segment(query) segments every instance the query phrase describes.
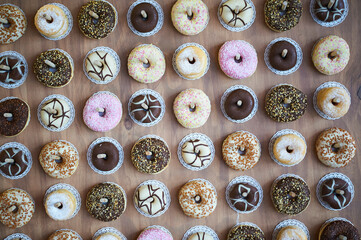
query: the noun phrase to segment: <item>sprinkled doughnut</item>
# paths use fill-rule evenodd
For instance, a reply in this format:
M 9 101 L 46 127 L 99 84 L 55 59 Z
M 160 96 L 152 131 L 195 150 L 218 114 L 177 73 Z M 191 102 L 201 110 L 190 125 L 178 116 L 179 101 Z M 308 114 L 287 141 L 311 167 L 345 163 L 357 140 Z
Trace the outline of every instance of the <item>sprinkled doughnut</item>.
M 215 188 L 208 181 L 201 179 L 195 179 L 197 180 L 192 180 L 187 183 L 183 185 L 178 194 L 179 203 L 184 213 L 188 216 L 195 218 L 204 218 L 210 215 L 215 209 L 217 205 L 217 194 Z
M 41 150 L 39 157 L 39 161 L 43 169 L 49 176 L 60 179 L 69 177 L 74 174 L 78 166 L 79 162 L 79 155 L 76 149 L 70 143 L 63 141 L 56 140 L 45 145 Z
M 256 51 L 252 45 L 245 41 L 241 40 L 231 40 L 233 41 L 228 41 L 223 44 L 219 51 L 218 58 L 220 66 L 223 72 L 229 77 L 236 80 L 246 78 L 251 76 L 256 71 L 258 60 Z
M 257 138 L 252 134 L 248 132 L 244 131 L 239 131 L 231 134 L 227 136 L 227 137 L 223 142 L 222 147 L 222 151 L 223 159 L 227 165 L 233 169 L 238 170 L 242 170 L 242 171 L 253 168 L 259 160 L 261 155 L 261 146 Z
M 241 223 L 241 224 L 235 226 L 231 229 L 230 230 L 227 236 L 227 240 L 264 240 L 266 239 L 264 234 L 262 230 L 257 226 L 250 225 L 246 223 L 244 224 Z
M 356 227 L 351 223 L 350 222 L 343 219 L 338 220 L 334 219 L 333 219 L 323 225 L 319 233 L 319 237 L 318 240 L 328 240 L 332 239 L 343 240 L 359 240 L 361 236 L 358 231 Z
M 77 203 L 76 199 L 72 192 L 66 189 L 60 189 L 52 192 L 48 195 L 47 195 L 45 200 L 44 205 L 47 215 L 51 218 L 55 220 L 67 220 L 71 218 L 75 212 L 76 211 Z
M 26 17 L 23 12 L 19 7 L 13 5 L 7 4 L 3 4 L 5 5 L 0 6 L 0 44 L 9 44 L 14 42 L 24 35 L 25 31 L 27 27 L 27 22 Z
M 341 87 L 327 87 L 320 90 L 317 95 L 317 107 L 325 114 L 329 117 L 332 118 L 339 118 L 345 115 L 348 111 L 350 107 L 351 103 L 351 98 L 348 92 L 348 91 Z
M 21 227 L 26 224 L 30 221 L 35 211 L 35 204 L 31 196 L 25 191 L 21 189 L 16 188 L 12 188 L 7 190 L 0 194 L 0 221 L 5 225 L 10 228 L 17 228 Z
M 122 105 L 119 99 L 114 95 L 108 92 L 99 92 L 90 97 L 87 101 L 84 107 L 83 112 L 83 119 L 85 124 L 92 130 L 98 132 L 104 132 L 109 131 L 117 126 L 121 119 L 122 115 Z
M 143 230 L 138 237 L 137 240 L 157 240 L 161 239 L 162 240 L 173 240 L 173 238 L 171 234 L 163 229 L 156 226 L 152 226 Z
M 185 35 L 195 35 L 203 31 L 206 27 L 208 23 L 209 19 L 209 14 L 208 9 L 205 3 L 200 0 L 179 0 L 172 6 L 171 16 L 174 27 L 181 33 Z
M 81 240 L 80 236 L 75 231 L 68 229 L 60 229 L 62 230 L 58 230 L 51 234 L 47 240 Z
M 283 164 L 288 165 L 293 165 L 297 164 L 303 160 L 306 154 L 306 143 L 302 138 L 295 134 L 291 133 L 287 134 L 277 137 L 273 145 L 273 153 L 277 161 L 278 161 Z
M 340 128 L 334 127 L 326 130 L 321 133 L 318 137 L 316 141 L 316 150 L 318 158 L 321 162 L 327 166 L 335 168 L 345 167 L 353 158 L 355 156 L 356 148 L 356 143 L 354 139 L 349 132 Z
M 188 128 L 197 128 L 203 126 L 206 122 L 210 114 L 211 110 L 211 105 L 210 101 L 208 97 L 202 90 L 198 89 L 191 88 L 185 90 L 178 94 L 174 101 L 173 106 L 174 113 L 178 121 L 183 127 Z
M 145 45 L 141 45 L 133 49 L 129 55 L 128 60 L 128 71 L 130 76 L 137 81 L 143 83 L 152 83 L 158 81 L 164 75 L 166 66 L 164 56 L 161 50 L 155 46 L 151 44 L 147 44 Z
M 337 36 L 333 35 L 328 36 L 320 39 L 315 45 L 312 52 L 312 60 L 317 70 L 324 74 L 328 75 L 332 75 L 336 74 L 340 72 L 345 68 L 348 63 L 350 56 L 350 50 L 347 42 L 343 39 Z
M 177 53 L 177 54 L 175 58 L 175 62 L 177 70 L 182 76 L 188 79 L 194 80 L 199 78 L 203 76 L 205 73 L 207 69 L 208 62 L 207 55 L 200 47 L 196 46 L 187 46 L 183 48 Z
M 0 134 L 6 136 L 10 137 L 11 136 L 15 136 L 21 133 L 27 126 L 30 120 L 30 108 L 26 102 L 18 98 L 9 99 L 0 102 Z

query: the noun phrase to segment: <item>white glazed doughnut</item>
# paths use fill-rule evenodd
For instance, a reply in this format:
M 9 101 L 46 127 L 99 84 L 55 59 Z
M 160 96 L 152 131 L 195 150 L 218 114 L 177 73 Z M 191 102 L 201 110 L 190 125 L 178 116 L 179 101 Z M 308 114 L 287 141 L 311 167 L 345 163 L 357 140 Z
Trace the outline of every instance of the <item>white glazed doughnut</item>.
M 328 87 L 320 90 L 317 95 L 317 105 L 320 110 L 329 117 L 332 118 L 339 118 L 345 115 L 348 111 L 350 107 L 351 103 L 351 99 L 349 94 L 348 91 L 341 87 Z
M 124 240 L 121 237 L 114 233 L 110 232 L 105 232 L 107 233 L 104 233 L 98 236 L 95 240 Z
M 67 220 L 71 218 L 74 213 L 76 209 L 77 203 L 75 196 L 69 191 L 65 189 L 60 189 L 50 193 L 46 198 L 45 203 L 44 202 L 46 212 L 49 217 L 55 220 Z
M 199 47 L 195 46 L 187 46 L 180 50 L 177 54 L 175 59 L 176 65 L 176 67 L 179 73 L 186 78 L 193 80 L 197 79 L 203 76 L 205 73 L 207 67 L 208 61 L 206 53 Z
M 35 25 L 39 32 L 47 37 L 52 38 L 57 38 L 65 34 L 66 33 L 69 26 L 69 21 L 64 11 L 59 7 L 55 5 L 51 4 L 47 4 L 47 5 L 42 6 L 37 12 L 35 16 Z
M 276 159 L 281 163 L 287 165 L 294 165 L 302 161 L 304 158 L 306 154 L 306 144 L 304 140 L 300 137 L 295 134 L 286 134 L 277 138 L 273 146 L 273 153 Z

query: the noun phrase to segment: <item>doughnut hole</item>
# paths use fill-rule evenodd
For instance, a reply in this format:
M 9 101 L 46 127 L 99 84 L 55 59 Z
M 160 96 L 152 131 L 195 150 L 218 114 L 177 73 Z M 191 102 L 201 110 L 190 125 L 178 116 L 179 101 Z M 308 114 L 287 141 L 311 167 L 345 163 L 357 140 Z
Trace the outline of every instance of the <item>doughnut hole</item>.
M 242 156 L 246 155 L 246 151 L 247 152 L 245 147 L 241 147 L 238 149 L 238 153 Z
M 62 164 L 63 163 L 63 159 L 60 155 L 60 158 L 55 159 L 54 161 L 58 164 Z
M 54 206 L 59 209 L 62 209 L 63 208 L 63 204 L 59 202 L 58 204 L 57 202 Z
M 53 73 L 57 72 L 57 69 L 49 66 L 49 68 L 48 68 L 51 73 Z
M 146 151 L 145 156 L 146 154 L 146 159 L 150 161 L 154 161 L 155 157 L 153 152 L 149 151 Z
M 105 108 L 103 112 L 99 111 L 98 113 L 100 117 L 104 117 L 106 114 L 106 110 Z
M 240 56 L 238 59 L 237 56 L 236 57 L 235 55 L 234 60 L 236 63 L 241 63 L 243 60 L 244 59 Z
M 143 67 L 146 68 L 150 68 L 150 66 L 151 66 L 149 61 L 146 63 L 143 62 Z
M 196 110 L 196 106 L 194 105 L 189 105 L 189 111 L 191 112 L 195 112 Z
M 108 206 L 110 202 L 111 201 L 107 198 L 103 197 L 104 198 L 100 198 L 99 201 L 102 207 L 108 207 Z
M 191 64 L 195 64 L 196 60 L 193 56 L 190 60 L 188 57 L 188 62 Z
M 202 201 L 202 199 L 200 195 L 196 195 L 194 198 L 195 203 L 200 204 Z
M 332 152 L 337 153 L 341 150 L 341 147 L 339 143 L 335 143 L 331 145 L 331 148 Z
M 12 24 L 11 25 L 11 20 L 7 19 L 6 18 L 7 22 L 8 23 L 3 23 L 3 26 L 6 28 L 10 28 Z
M 10 118 L 10 115 L 9 117 L 5 117 L 7 121 L 11 122 L 12 121 L 14 120 L 13 115 L 14 117 L 13 113 Z
M 291 153 L 295 150 L 290 146 L 288 146 L 287 145 L 286 150 L 288 153 Z
M 16 214 L 19 210 L 19 207 L 16 205 L 11 205 L 9 208 L 9 212 L 14 213 L 12 214 Z
M 194 16 L 194 15 L 192 10 L 192 14 L 189 16 L 187 13 L 187 18 L 188 20 L 192 20 Z

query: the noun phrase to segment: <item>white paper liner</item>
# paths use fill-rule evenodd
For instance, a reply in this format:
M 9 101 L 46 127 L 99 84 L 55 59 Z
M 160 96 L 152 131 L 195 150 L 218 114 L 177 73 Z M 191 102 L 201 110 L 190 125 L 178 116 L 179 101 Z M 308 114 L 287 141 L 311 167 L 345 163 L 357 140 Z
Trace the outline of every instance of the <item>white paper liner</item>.
M 9 84 L 1 82 L 0 81 L 0 86 L 7 89 L 13 89 L 18 87 L 22 85 L 25 81 L 28 75 L 28 65 L 26 59 L 19 53 L 15 51 L 6 51 L 0 53 L 0 58 L 6 56 L 10 56 L 15 57 L 25 64 L 24 65 L 25 69 L 24 70 L 24 74 L 22 78 L 15 83 L 13 84 Z M 12 4 L 7 4 L 10 5 Z
M 316 190 L 316 195 L 319 202 L 322 206 L 329 210 L 335 211 L 339 211 L 345 209 L 352 201 L 354 197 L 354 186 L 351 180 L 345 175 L 344 174 L 335 172 L 336 173 L 331 173 L 327 174 L 320 179 L 317 185 Z M 324 182 L 329 179 L 333 179 L 331 178 L 336 178 L 341 179 L 347 182 L 349 186 L 348 185 L 348 190 L 351 194 L 351 198 L 349 203 L 345 206 L 340 209 L 333 209 L 327 202 L 323 201 L 321 196 L 322 194 L 322 189 L 321 189 L 323 182 Z
M 215 149 L 214 145 L 212 141 L 209 137 L 204 134 L 200 133 L 192 133 L 187 135 L 181 140 L 181 141 L 178 146 L 177 151 L 178 158 L 181 164 L 186 168 L 193 171 L 199 171 L 205 169 L 209 166 L 210 166 L 214 159 L 215 153 Z M 211 152 L 210 161 L 205 165 L 201 167 L 198 167 L 192 166 L 185 162 L 182 155 L 182 148 L 185 143 L 190 140 L 197 140 L 195 139 L 201 140 L 207 143 L 208 147 L 209 147 Z
M 76 232 L 74 230 L 68 229 L 60 229 L 58 230 L 57 230 L 54 232 L 53 233 L 60 231 L 70 231 L 76 235 L 80 240 L 83 240 L 81 236 Z
M 49 3 L 45 5 L 53 5 L 57 6 L 63 10 L 68 20 L 68 28 L 65 34 L 61 35 L 61 36 L 56 38 L 52 38 L 48 37 L 43 34 L 40 33 L 43 37 L 49 40 L 51 40 L 55 41 L 60 40 L 68 36 L 72 29 L 73 25 L 73 18 L 71 13 L 67 7 L 62 4 L 58 3 Z
M 112 174 L 115 172 L 122 166 L 124 158 L 124 152 L 122 147 L 118 141 L 112 138 L 108 137 L 100 137 L 102 138 L 98 138 L 92 142 L 88 149 L 87 154 L 87 159 L 88 163 L 92 170 L 99 174 L 103 175 L 107 175 Z M 112 170 L 106 171 L 102 171 L 98 169 L 93 165 L 92 160 L 92 154 L 94 146 L 103 142 L 109 142 L 113 144 L 116 147 L 119 152 L 119 160 L 117 165 Z
M 159 181 L 155 180 L 147 180 L 138 185 L 138 186 L 135 190 L 133 196 L 133 202 L 136 209 L 139 213 L 146 217 L 152 218 L 154 217 L 158 217 L 164 214 L 168 209 L 170 205 L 171 201 L 171 199 L 169 191 L 165 184 Z M 135 201 L 135 197 L 138 190 L 141 186 L 145 186 L 143 185 L 154 185 L 160 187 L 163 191 L 165 195 L 166 201 L 165 209 L 161 211 L 156 214 L 152 215 L 145 212 L 140 209 L 137 205 Z
M 71 100 L 64 96 L 59 94 L 52 94 L 54 95 L 50 95 L 43 99 L 41 103 L 39 105 L 37 111 L 37 116 L 38 120 L 43 127 L 48 130 L 54 132 L 58 132 L 62 131 L 66 129 L 73 123 L 75 116 L 75 109 L 73 104 Z M 70 117 L 67 123 L 62 127 L 55 129 L 51 128 L 44 124 L 42 120 L 41 119 L 41 113 L 42 107 L 45 103 L 46 102 L 55 98 L 61 99 L 63 100 L 69 105 L 70 111 Z
M 310 240 L 310 235 L 307 227 L 301 222 L 297 220 L 293 219 L 288 219 L 279 223 L 275 228 L 272 234 L 272 240 L 277 240 L 277 236 L 281 229 L 290 226 L 296 226 L 300 228 L 306 233 L 307 237 L 308 240 Z
M 25 234 L 21 233 L 15 233 L 13 234 L 12 234 L 6 237 L 4 240 L 11 240 L 15 239 L 28 240 L 33 240 L 30 237 Z
M 226 200 L 229 206 L 235 211 L 242 214 L 249 213 L 253 212 L 258 209 L 258 208 L 261 204 L 263 200 L 263 190 L 261 186 L 258 182 L 258 181 L 253 178 L 249 176 L 240 176 L 231 180 L 231 182 L 227 185 L 226 192 Z M 239 183 L 247 183 L 257 188 L 257 189 L 259 193 L 259 201 L 258 203 L 252 210 L 248 211 L 241 211 L 236 208 L 231 204 L 230 195 L 231 188 L 236 184 L 238 184 Z
M 5 150 L 5 149 L 14 147 L 20 149 L 26 156 L 28 160 L 28 165 L 25 171 L 21 174 L 17 176 L 11 176 L 7 175 L 0 170 L 0 174 L 5 177 L 9 179 L 20 179 L 27 175 L 30 170 L 32 166 L 33 160 L 32 162 L 32 157 L 31 153 L 28 148 L 24 145 L 20 143 L 16 142 L 10 142 L 3 144 L 0 148 L 0 153 Z
M 45 193 L 43 200 L 43 204 L 45 205 L 46 199 L 48 196 L 50 194 L 55 191 L 63 189 L 67 190 L 73 194 L 76 200 L 76 208 L 74 212 L 70 218 L 66 219 L 67 220 L 71 219 L 76 216 L 79 211 L 81 207 L 81 198 L 79 192 L 72 186 L 68 184 L 62 183 L 58 183 L 48 188 Z M 49 217 L 51 218 L 50 215 Z
M 87 53 L 83 61 L 83 69 L 84 73 L 89 80 L 96 84 L 107 84 L 113 81 L 117 76 L 120 70 L 121 65 L 121 61 L 117 53 L 112 49 L 108 47 L 103 46 L 99 46 L 94 48 Z M 109 79 L 104 81 L 97 80 L 91 77 L 88 73 L 86 69 L 86 60 L 91 53 L 95 52 L 96 51 L 102 51 L 106 52 L 112 56 L 115 60 L 116 64 L 116 69 L 112 78 Z
M 128 26 L 132 31 L 134 33 L 139 36 L 144 37 L 152 36 L 153 35 L 157 33 L 162 28 L 164 21 L 164 14 L 162 8 L 156 1 L 152 0 L 138 0 L 132 4 L 129 8 L 127 14 L 127 20 Z M 156 26 L 152 31 L 143 33 L 136 30 L 132 24 L 131 19 L 131 14 L 134 8 L 135 7 L 142 3 L 148 3 L 152 4 L 155 8 L 158 14 L 158 21 Z
M 131 119 L 137 124 L 141 126 L 148 127 L 154 126 L 155 125 L 161 121 L 164 116 L 166 108 L 166 106 L 164 100 L 161 95 L 157 92 L 153 90 L 149 89 L 141 89 L 134 93 L 129 100 L 128 105 L 128 113 Z M 160 103 L 161 107 L 161 112 L 159 116 L 155 121 L 148 123 L 143 123 L 135 119 L 133 115 L 131 113 L 131 104 L 134 98 L 135 98 L 140 95 L 144 95 L 147 94 L 151 95 L 157 99 Z
M 198 225 L 198 226 L 191 227 L 191 228 L 187 230 L 182 239 L 183 240 L 188 240 L 189 237 L 196 233 L 200 232 L 204 232 L 212 236 L 213 240 L 219 240 L 219 238 L 217 234 L 214 230 L 207 226 Z
M 269 142 L 268 148 L 271 159 L 277 163 L 278 164 L 285 167 L 291 167 L 296 165 L 303 161 L 303 160 L 297 163 L 289 165 L 285 164 L 282 163 L 277 160 L 273 152 L 273 149 L 275 141 L 280 137 L 287 134 L 292 134 L 296 135 L 302 139 L 306 144 L 306 141 L 302 134 L 296 131 L 297 130 L 288 129 L 284 129 L 275 133 L 272 137 Z M 307 144 L 306 146 L 306 153 L 307 151 Z
M 315 0 L 311 0 L 310 3 L 310 13 L 314 21 L 320 25 L 324 27 L 332 27 L 336 26 L 340 24 L 345 20 L 347 16 L 349 11 L 349 7 L 348 2 L 347 0 L 344 0 L 344 4 L 345 10 L 343 14 L 340 19 L 336 20 L 337 21 L 325 22 L 318 19 L 315 13 L 314 4 L 315 6 Z
M 302 50 L 298 43 L 292 39 L 280 37 L 273 40 L 269 43 L 265 50 L 264 56 L 264 60 L 268 68 L 274 73 L 280 75 L 288 75 L 294 72 L 299 68 L 301 64 L 303 59 L 303 55 Z M 272 45 L 280 41 L 286 41 L 290 43 L 295 46 L 297 55 L 297 59 L 296 63 L 294 67 L 290 69 L 285 71 L 281 71 L 276 69 L 272 67 L 269 60 L 269 56 Z
M 96 240 L 96 238 L 103 234 L 108 233 L 112 233 L 118 236 L 123 240 L 127 240 L 127 239 L 121 232 L 116 229 L 112 227 L 105 227 L 103 228 L 102 228 L 96 231 L 92 238 L 92 240 Z
M 221 110 L 224 116 L 229 120 L 235 123 L 243 123 L 248 121 L 253 118 L 256 113 L 258 109 L 258 99 L 254 91 L 250 88 L 246 86 L 242 85 L 234 85 L 226 90 L 222 96 L 220 106 L 221 104 Z M 228 116 L 225 110 L 225 106 L 224 105 L 226 100 L 230 93 L 238 89 L 242 89 L 248 91 L 252 96 L 254 100 L 254 105 L 252 111 L 246 118 L 238 120 L 233 119 Z
M 250 22 L 245 25 L 241 27 L 234 27 L 230 26 L 226 23 L 224 21 L 220 14 L 220 9 L 223 3 L 224 3 L 230 0 L 222 0 L 218 7 L 217 12 L 218 19 L 222 26 L 228 30 L 232 31 L 233 32 L 240 32 L 245 30 L 249 28 L 254 23 L 256 16 L 256 9 L 252 1 L 253 0 L 245 0 L 250 6 L 253 9 L 254 13 L 252 18 Z
M 338 87 L 342 88 L 347 92 L 350 97 L 350 102 L 351 100 L 351 95 L 347 88 L 342 84 L 337 82 L 326 82 L 322 84 L 315 90 L 315 91 L 313 95 L 313 105 L 315 110 L 318 114 L 320 116 L 325 119 L 330 120 L 334 120 L 339 119 L 342 117 L 334 118 L 330 117 L 324 113 L 318 108 L 317 101 L 317 96 L 319 92 L 320 91 L 325 88 L 334 87 Z M 351 105 L 351 102 L 350 103 Z
M 255 224 L 250 222 L 238 222 L 237 220 L 237 224 L 234 225 L 230 230 L 230 231 L 236 227 L 241 226 L 248 226 L 256 228 L 262 232 L 263 234 L 263 232 L 260 227 L 257 227 L 259 226 Z
M 210 65 L 210 57 L 208 51 L 201 45 L 193 42 L 191 43 L 187 43 L 183 44 L 176 49 L 173 55 L 172 60 L 172 64 L 175 71 L 180 77 L 186 80 L 196 80 L 201 78 L 208 72 Z M 179 52 L 183 49 L 190 46 L 197 47 L 201 49 L 206 55 L 207 57 L 207 64 L 206 68 L 204 72 L 200 77 L 193 79 L 187 78 L 181 74 L 178 70 L 176 66 L 176 57 Z
M 159 229 L 167 233 L 171 236 L 172 236 L 173 239 L 173 237 L 171 233 L 168 229 L 162 226 L 158 225 L 152 225 L 147 227 L 142 231 L 153 228 L 155 228 Z

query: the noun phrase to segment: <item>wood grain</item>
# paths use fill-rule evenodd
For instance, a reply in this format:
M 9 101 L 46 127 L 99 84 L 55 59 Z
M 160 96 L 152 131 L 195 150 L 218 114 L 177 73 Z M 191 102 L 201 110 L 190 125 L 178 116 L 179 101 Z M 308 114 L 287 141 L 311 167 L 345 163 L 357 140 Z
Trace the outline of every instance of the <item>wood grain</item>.
M 170 11 L 174 1 L 168 0 L 158 0 L 165 13 L 165 22 L 160 32 L 153 36 L 146 38 L 135 36 L 127 26 L 126 13 L 132 1 L 111 0 L 119 14 L 119 21 L 115 30 L 108 38 L 100 40 L 89 40 L 81 34 L 75 21 L 72 32 L 67 38 L 55 42 L 44 39 L 35 29 L 33 21 L 36 10 L 49 1 L 34 0 L 30 1 L 15 0 L 11 2 L 21 7 L 27 15 L 28 27 L 25 36 L 13 44 L 0 47 L 1 51 L 14 50 L 24 55 L 28 62 L 30 72 L 25 84 L 14 90 L 0 89 L 0 97 L 17 96 L 27 101 L 31 108 L 31 122 L 22 134 L 13 138 L 0 137 L 0 145 L 13 140 L 22 143 L 31 150 L 34 162 L 30 173 L 21 180 L 9 180 L 2 177 L 0 181 L 0 191 L 13 187 L 19 187 L 29 192 L 36 200 L 36 212 L 30 223 L 20 229 L 12 230 L 0 224 L 0 239 L 14 232 L 22 232 L 28 234 L 34 240 L 45 239 L 54 231 L 61 228 L 70 228 L 76 231 L 85 239 L 90 239 L 97 229 L 107 226 L 117 227 L 128 239 L 135 239 L 144 227 L 154 224 L 163 225 L 171 231 L 175 239 L 181 239 L 187 229 L 196 225 L 206 225 L 214 229 L 221 239 L 225 239 L 228 231 L 237 222 L 237 215 L 225 202 L 225 189 L 230 180 L 241 175 L 249 175 L 258 180 L 264 189 L 264 201 L 258 210 L 250 214 L 239 215 L 239 221 L 249 221 L 257 224 L 265 232 L 267 239 L 271 239 L 273 228 L 282 220 L 289 218 L 276 212 L 272 205 L 269 193 L 272 180 L 284 173 L 298 174 L 306 180 L 312 192 L 312 201 L 307 210 L 294 218 L 304 222 L 311 232 L 311 239 L 316 239 L 320 227 L 324 221 L 332 217 L 346 217 L 361 229 L 360 187 L 361 177 L 360 150 L 350 165 L 339 170 L 326 167 L 319 162 L 315 153 L 314 146 L 316 137 L 323 129 L 334 126 L 346 129 L 355 137 L 358 145 L 361 134 L 359 124 L 361 113 L 357 91 L 361 83 L 360 79 L 361 73 L 359 60 L 361 53 L 359 41 L 361 34 L 361 16 L 358 11 L 361 7 L 361 1 L 350 1 L 350 12 L 345 22 L 334 28 L 321 27 L 312 20 L 309 11 L 309 0 L 303 2 L 304 12 L 300 22 L 294 29 L 284 33 L 275 33 L 268 29 L 264 23 L 263 8 L 264 0 L 254 0 L 257 14 L 255 23 L 248 30 L 238 33 L 231 32 L 223 28 L 216 17 L 219 1 L 205 0 L 209 8 L 211 18 L 208 27 L 198 36 L 184 36 L 176 31 L 171 22 Z M 88 129 L 82 121 L 82 109 L 88 97 L 95 92 L 102 90 L 108 90 L 118 95 L 125 108 L 132 93 L 143 88 L 150 88 L 159 92 L 166 101 L 166 115 L 160 123 L 150 128 L 140 127 L 133 123 L 126 110 L 118 127 L 108 133 L 97 133 Z M 291 123 L 276 123 L 266 116 L 264 108 L 264 98 L 267 91 L 275 84 L 290 83 L 307 94 L 309 103 L 306 113 L 301 119 Z M 112 181 L 122 185 L 128 196 L 128 205 L 126 211 L 118 220 L 109 223 L 101 222 L 91 217 L 86 210 L 85 201 L 86 193 L 93 185 L 105 181 Z M 66 87 L 59 89 L 51 89 L 43 86 L 36 79 L 32 71 L 32 65 L 37 55 L 50 48 L 60 48 L 71 54 L 75 64 L 75 73 L 72 82 Z M 237 81 L 227 78 L 220 70 L 217 59 L 218 50 L 226 40 L 241 39 L 250 42 L 257 50 L 259 61 L 256 73 L 250 78 Z M 224 164 L 221 155 L 221 143 L 228 134 L 241 129 L 254 133 L 259 139 L 262 145 L 262 156 L 260 162 L 252 169 L 245 172 L 239 172 L 231 169 Z M 171 148 L 172 159 L 168 169 L 158 175 L 148 175 L 137 172 L 130 160 L 130 149 L 137 139 L 146 134 L 156 134 L 164 138 Z M 215 186 L 218 192 L 218 205 L 214 213 L 205 219 L 195 220 L 184 215 L 178 203 L 177 194 L 180 187 L 188 180 L 201 177 L 210 180 Z M 165 53 L 167 68 L 164 77 L 156 83 L 145 85 L 132 80 L 127 73 L 127 56 L 134 47 L 145 42 L 157 45 Z M 46 175 L 37 160 L 41 147 L 48 142 L 57 139 L 68 140 L 76 146 L 80 154 L 79 168 L 73 176 L 65 180 L 57 180 Z M 344 71 L 334 76 L 326 76 L 319 73 L 313 66 L 311 59 L 311 50 L 313 45 L 319 38 L 330 34 L 339 35 L 349 43 L 351 50 L 351 60 Z M 175 97 L 180 91 L 190 87 L 202 89 L 211 99 L 212 112 L 208 121 L 203 127 L 193 130 L 186 129 L 177 123 L 172 110 L 172 103 Z M 342 83 L 350 90 L 352 97 L 352 105 L 348 115 L 336 121 L 323 120 L 314 110 L 311 101 L 314 90 L 322 83 L 327 81 L 337 81 Z M 355 185 L 355 198 L 348 208 L 339 212 L 335 212 L 324 209 L 316 200 L 315 189 L 320 178 L 327 173 L 339 171 L 349 176 Z M 290 76 L 278 76 L 269 71 L 263 60 L 264 51 L 268 43 L 278 37 L 290 37 L 299 43 L 303 50 L 304 60 L 299 70 Z M 298 130 L 306 138 L 308 150 L 305 160 L 295 167 L 285 168 L 278 165 L 271 160 L 268 153 L 268 141 L 275 132 L 285 128 Z M 177 159 L 176 152 L 178 144 L 183 137 L 192 132 L 200 132 L 206 134 L 213 140 L 216 150 L 216 157 L 211 166 L 201 172 L 193 172 L 184 168 Z M 83 201 L 79 214 L 71 220 L 60 222 L 53 221 L 46 215 L 42 202 L 43 196 L 48 187 L 59 182 L 71 184 L 80 192 Z M 226 89 L 235 84 L 243 84 L 253 88 L 260 102 L 256 116 L 251 120 L 243 124 L 236 124 L 229 121 L 222 115 L 219 104 L 222 94 Z M 203 45 L 209 52 L 211 59 L 210 71 L 201 79 L 194 81 L 182 80 L 174 71 L 171 64 L 172 54 L 178 46 L 188 42 L 195 42 Z M 52 133 L 43 128 L 36 118 L 36 109 L 44 97 L 55 93 L 64 95 L 73 101 L 76 111 L 76 119 L 69 129 L 59 133 Z M 87 52 L 96 46 L 109 46 L 119 54 L 122 64 L 119 76 L 111 83 L 104 86 L 94 84 L 87 79 L 82 70 L 83 59 Z M 149 179 L 155 179 L 164 182 L 171 192 L 172 202 L 168 211 L 160 217 L 151 219 L 142 216 L 135 210 L 132 199 L 133 193 L 138 184 Z M 107 136 L 117 139 L 124 148 L 125 158 L 123 166 L 115 173 L 109 176 L 101 176 L 92 171 L 86 161 L 86 150 L 95 138 Z M 80 7 L 86 0 L 70 1 L 59 0 L 70 9 L 75 19 Z M 0 0 L 1 4 L 9 1 Z

